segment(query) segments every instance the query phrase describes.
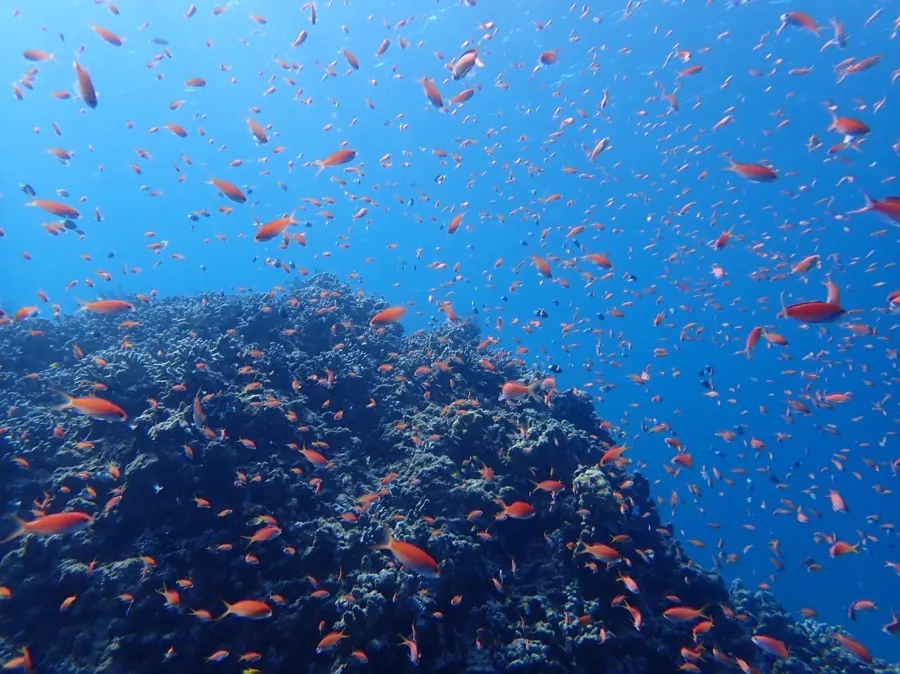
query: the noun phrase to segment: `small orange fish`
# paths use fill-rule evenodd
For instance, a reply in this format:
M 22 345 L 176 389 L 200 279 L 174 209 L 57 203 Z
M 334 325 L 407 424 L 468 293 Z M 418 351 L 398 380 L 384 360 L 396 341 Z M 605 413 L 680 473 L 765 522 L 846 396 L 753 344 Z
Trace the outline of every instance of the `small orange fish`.
M 377 312 L 370 320 L 370 326 L 375 327 L 386 325 L 397 322 L 403 318 L 407 311 L 405 307 L 399 306 L 395 306 Z
M 245 194 L 235 185 L 227 181 L 215 178 L 211 178 L 207 183 L 213 185 L 225 196 L 235 202 L 240 203 L 245 203 L 247 199 Z
M 220 620 L 230 615 L 234 615 L 241 618 L 256 620 L 266 619 L 272 616 L 273 612 L 270 606 L 264 602 L 256 600 L 243 600 L 230 604 L 223 601 L 226 607 L 226 611 L 215 620 Z
M 440 568 L 436 561 L 426 552 L 413 544 L 393 539 L 390 532 L 386 532 L 386 542 L 372 547 L 373 550 L 387 550 L 391 552 L 399 563 L 405 567 L 426 578 L 436 578 L 440 576 Z
M 351 162 L 356 158 L 357 154 L 355 150 L 345 148 L 334 152 L 323 160 L 319 160 L 314 163 L 320 168 L 317 175 L 322 173 L 327 168 L 342 165 Z
M 53 391 L 64 398 L 65 403 L 57 409 L 63 410 L 71 408 L 84 415 L 93 419 L 111 422 L 122 422 L 127 421 L 128 415 L 122 408 L 112 402 L 93 396 L 76 398 L 64 392 L 53 389 Z

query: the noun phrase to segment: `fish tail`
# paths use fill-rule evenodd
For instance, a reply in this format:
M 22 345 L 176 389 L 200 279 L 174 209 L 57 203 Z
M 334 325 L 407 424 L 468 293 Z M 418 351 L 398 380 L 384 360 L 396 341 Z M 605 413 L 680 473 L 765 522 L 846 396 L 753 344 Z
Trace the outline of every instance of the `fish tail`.
M 507 506 L 504 501 L 500 498 L 494 498 L 492 501 L 502 508 L 501 512 L 496 514 L 495 517 L 496 520 L 503 520 L 508 517 Z
M 369 548 L 372 550 L 379 550 L 390 549 L 393 541 L 390 531 L 386 529 L 385 535 L 385 539 L 383 543 L 374 545 Z
M 218 618 L 214 618 L 213 621 L 218 621 L 228 616 L 231 612 L 231 607 L 225 599 L 221 599 L 222 603 L 225 605 L 226 609 L 224 613 L 220 616 Z
M 64 402 L 56 409 L 65 409 L 73 407 L 73 397 L 66 392 L 62 390 L 54 388 L 48 389 L 53 393 L 62 398 Z
M 788 310 L 784 300 L 784 292 L 783 290 L 780 296 L 780 299 L 782 310 L 777 316 L 777 318 L 788 318 Z
M 863 194 L 865 201 L 863 207 L 848 212 L 848 214 L 857 214 L 867 212 L 874 210 L 876 205 L 876 201 L 868 193 L 864 191 Z
M 318 160 L 314 163 L 319 167 L 316 176 L 316 177 L 320 176 L 324 171 L 326 167 L 326 166 L 323 160 Z
M 17 528 L 14 532 L 5 538 L 0 540 L 0 544 L 4 544 L 13 540 L 14 540 L 23 535 L 28 531 L 23 520 L 13 514 L 10 518 L 16 522 Z
M 543 399 L 540 391 L 541 387 L 541 380 L 537 380 L 530 385 L 529 384 L 528 390 L 529 394 L 536 400 L 540 403 Z

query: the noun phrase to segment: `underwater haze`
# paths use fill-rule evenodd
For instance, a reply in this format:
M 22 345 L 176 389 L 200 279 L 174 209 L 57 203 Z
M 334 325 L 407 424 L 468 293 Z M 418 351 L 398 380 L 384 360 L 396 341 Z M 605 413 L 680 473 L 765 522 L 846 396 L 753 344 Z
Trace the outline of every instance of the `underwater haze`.
M 454 672 L 896 672 L 900 649 L 898 381 L 900 162 L 900 7 L 873 0 L 621 0 L 579 3 L 515 0 L 150 1 L 56 0 L 3 10 L 5 162 L 0 174 L 0 491 L 9 520 L 0 549 L 0 661 L 12 672 L 332 672 L 348 670 Z

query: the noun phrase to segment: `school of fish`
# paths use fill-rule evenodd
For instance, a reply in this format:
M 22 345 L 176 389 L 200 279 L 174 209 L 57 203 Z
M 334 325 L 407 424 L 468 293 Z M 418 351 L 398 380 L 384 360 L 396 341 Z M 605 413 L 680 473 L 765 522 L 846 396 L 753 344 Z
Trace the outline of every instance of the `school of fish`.
M 847 609 L 859 639 L 839 636 L 840 646 L 862 662 L 871 662 L 866 632 L 900 634 L 900 624 L 886 588 L 900 572 L 892 481 L 900 472 L 896 430 L 872 436 L 870 428 L 897 427 L 899 279 L 897 264 L 900 199 L 893 168 L 871 158 L 900 156 L 894 92 L 900 69 L 885 56 L 900 45 L 900 13 L 884 5 L 831 17 L 810 4 L 707 0 L 710 22 L 682 37 L 676 4 L 647 0 L 544 6 L 541 18 L 512 17 L 500 3 L 476 0 L 384 6 L 352 0 L 296 4 L 288 38 L 265 17 L 266 3 L 179 4 L 181 42 L 225 60 L 217 20 L 275 56 L 252 64 L 255 82 L 232 75 L 232 64 L 180 52 L 136 6 L 98 0 L 84 8 L 86 29 L 54 24 L 32 34 L 7 114 L 45 120 L 32 126 L 52 161 L 96 175 L 91 194 L 75 195 L 22 176 L 21 194 L 3 194 L 4 228 L 39 227 L 68 246 L 67 283 L 46 287 L 42 265 L 61 266 L 40 249 L 11 250 L 12 232 L 0 231 L 3 257 L 19 256 L 35 270 L 15 283 L 28 287 L 34 301 L 0 311 L 0 329 L 27 328 L 36 316 L 59 320 L 68 307 L 117 320 L 125 351 L 142 306 L 154 302 L 162 275 L 178 273 L 193 245 L 237 247 L 268 275 L 274 306 L 287 279 L 365 249 L 364 265 L 391 264 L 397 254 L 415 260 L 411 274 L 429 289 L 417 300 L 402 294 L 412 279 L 390 288 L 364 286 L 364 271 L 349 273 L 365 290 L 389 294 L 396 304 L 370 317 L 374 330 L 405 320 L 474 321 L 487 331 L 482 367 L 491 371 L 490 349 L 503 348 L 554 372 L 594 396 L 612 431 L 627 434 L 629 446 L 610 446 L 599 466 L 631 466 L 656 475 L 656 498 L 677 520 L 683 510 L 697 511 L 709 529 L 684 533 L 697 552 L 716 546 L 708 560 L 721 570 L 756 562 L 772 567 L 756 581 L 775 590 L 783 578 L 835 565 L 866 592 Z M 197 208 L 164 238 L 134 222 L 117 223 L 145 263 L 106 264 L 81 251 L 80 242 L 105 236 L 107 205 L 126 198 L 148 223 L 178 189 L 191 189 Z M 104 140 L 79 129 L 114 101 L 117 109 L 140 106 L 158 116 L 159 125 L 140 129 L 126 118 L 104 119 L 134 134 L 131 164 L 99 167 L 90 155 Z M 16 522 L 4 545 L 25 537 L 73 536 L 113 510 L 126 493 L 124 481 L 97 511 L 48 512 L 49 496 Z M 127 423 L 130 415 L 95 384 L 92 389 L 52 392 L 60 398 L 58 435 L 70 413 L 90 418 L 96 443 L 109 423 Z M 224 607 L 189 607 L 198 620 L 277 620 L 283 597 L 223 597 Z M 431 583 L 440 583 L 443 560 L 389 532 L 373 550 Z M 754 500 L 743 521 L 716 521 L 717 503 L 759 474 L 780 489 L 778 501 Z M 580 541 L 571 553 L 618 575 L 630 597 L 641 593 L 627 573 L 625 544 Z M 509 381 L 496 393 L 506 403 L 552 406 L 557 382 L 552 376 L 536 381 Z M 760 518 L 790 518 L 809 552 L 804 562 L 786 558 Z M 495 523 L 541 516 L 537 499 L 486 504 Z M 840 438 L 836 415 L 844 405 L 855 409 L 840 450 L 808 451 L 799 436 Z M 287 126 L 330 139 L 332 151 L 314 157 L 281 139 Z M 282 535 L 280 522 L 261 516 L 240 556 L 252 565 L 254 549 Z M 702 607 L 672 606 L 661 617 L 693 625 L 693 636 L 715 628 Z M 452 15 L 456 53 L 436 52 L 424 27 Z M 97 75 L 105 59 L 120 59 L 122 71 L 142 82 L 141 96 L 118 93 L 127 83 Z M 244 116 L 224 121 L 217 114 L 213 91 L 252 101 Z M 864 513 L 841 494 L 866 482 L 886 506 Z M 719 368 L 685 374 L 678 358 L 702 349 L 717 353 Z M 190 420 L 201 437 L 216 438 L 203 412 L 214 393 L 196 392 Z M 862 554 L 883 561 L 884 578 L 861 579 L 852 564 Z M 338 652 L 349 635 L 322 625 L 319 654 Z M 103 179 L 112 172 L 137 175 L 133 195 L 105 188 Z M 167 607 L 178 608 L 192 581 L 155 588 Z M 380 149 L 376 156 L 338 136 L 358 125 Z M 752 641 L 773 659 L 789 656 L 784 643 L 760 633 Z M 630 36 L 628 46 L 607 48 L 611 33 L 636 24 L 653 30 Z M 217 651 L 206 662 L 258 663 L 261 654 Z M 802 455 L 803 468 L 776 475 L 770 467 L 777 455 Z M 325 447 L 294 447 L 314 469 L 327 470 Z M 766 32 L 747 36 L 742 11 L 770 17 Z M 850 236 L 872 242 L 868 254 L 846 259 L 842 252 Z M 122 280 L 143 290 L 110 300 L 103 285 Z M 640 135 L 654 151 L 622 157 L 618 149 Z M 757 363 L 782 361 L 781 378 L 759 381 Z M 702 650 L 688 647 L 682 671 L 703 672 Z M 375 229 L 389 234 L 383 252 L 357 243 Z M 554 493 L 567 489 L 564 475 L 535 483 L 535 491 Z M 3 670 L 33 671 L 29 650 L 25 647 Z M 719 50 L 749 44 L 742 63 L 719 61 Z M 316 130 L 302 116 L 321 106 L 333 121 Z M 420 659 L 414 628 L 399 641 L 414 664 Z M 475 249 L 503 251 L 486 269 L 475 266 Z M 190 156 L 217 146 L 218 164 L 195 165 Z M 276 206 L 256 198 L 262 183 L 284 195 Z M 170 87 L 169 61 L 195 73 Z M 803 90 L 804 79 L 826 73 L 828 90 Z M 422 245 L 416 232 L 426 228 L 442 236 L 440 245 Z M 704 409 L 706 424 L 684 424 L 687 408 Z M 25 4 L 5 20 L 18 27 L 30 20 Z M 336 99 L 329 87 L 346 78 L 352 95 Z M 794 170 L 811 157 L 816 157 L 822 175 Z M 69 106 L 60 123 L 45 114 L 49 105 Z M 778 414 L 782 431 L 759 434 L 753 424 L 770 426 Z M 814 618 L 819 597 L 810 595 L 801 615 Z M 337 27 L 341 39 L 325 43 L 316 34 Z M 511 299 L 531 313 L 512 315 L 503 306 Z M 216 508 L 211 495 L 195 497 L 196 508 Z M 382 38 L 357 40 L 354 24 Z M 72 87 L 47 89 L 62 72 Z M 638 601 L 625 605 L 640 630 Z M 727 662 L 748 674 L 756 669 L 739 659 Z M 126 609 L 135 598 L 125 587 L 119 597 Z M 364 665 L 364 650 L 343 655 Z M 27 471 L 27 458 L 14 456 L 14 467 Z M 680 390 L 677 401 L 653 389 Z M 78 599 L 70 595 L 59 608 L 67 612 Z M 20 589 L 0 587 L 0 601 Z M 252 449 L 259 437 L 236 440 Z M 244 137 L 222 140 L 235 127 Z M 235 278 L 238 293 L 251 283 Z

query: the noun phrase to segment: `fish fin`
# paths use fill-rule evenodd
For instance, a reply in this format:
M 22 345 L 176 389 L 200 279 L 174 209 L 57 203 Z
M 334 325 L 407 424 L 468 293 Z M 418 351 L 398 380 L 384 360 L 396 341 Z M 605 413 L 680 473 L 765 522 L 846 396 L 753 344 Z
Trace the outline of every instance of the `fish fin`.
M 8 516 L 15 521 L 17 526 L 17 530 L 5 538 L 0 540 L 0 544 L 4 544 L 13 540 L 23 535 L 27 532 L 26 523 L 22 519 L 14 515 Z
M 72 400 L 73 402 L 73 397 L 63 390 L 54 388 L 48 389 L 53 393 L 59 396 L 63 399 L 63 403 L 56 408 L 61 410 L 73 407 Z
M 383 543 L 370 546 L 370 550 L 379 550 L 390 549 L 393 542 L 393 539 L 391 535 L 390 530 L 386 530 L 385 535 L 385 540 Z
M 222 603 L 225 605 L 226 609 L 225 613 L 224 613 L 220 616 L 218 618 L 214 618 L 213 621 L 218 621 L 228 616 L 231 612 L 231 607 L 228 603 L 228 602 L 223 599 L 221 599 Z
M 847 212 L 848 215 L 858 214 L 862 213 L 869 212 L 875 209 L 876 202 L 868 193 L 864 191 L 863 194 L 865 201 L 865 203 L 863 207 Z

